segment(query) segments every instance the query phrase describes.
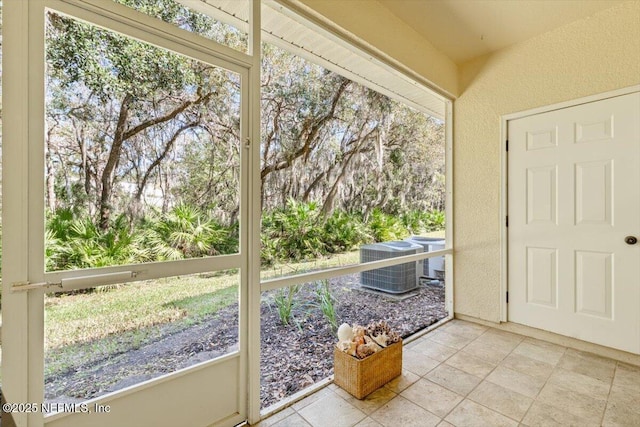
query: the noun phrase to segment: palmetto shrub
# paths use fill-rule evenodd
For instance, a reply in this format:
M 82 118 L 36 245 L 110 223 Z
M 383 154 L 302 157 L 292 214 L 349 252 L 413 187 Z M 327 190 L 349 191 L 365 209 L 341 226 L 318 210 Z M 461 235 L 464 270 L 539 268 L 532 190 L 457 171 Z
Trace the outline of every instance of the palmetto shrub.
M 165 214 L 155 214 L 143 220 L 139 232 L 141 242 L 149 249 L 152 260 L 171 260 L 216 255 L 237 252 L 238 248 L 238 234 L 237 223 L 228 228 L 222 225 L 196 207 L 185 204 L 179 204 Z
M 61 209 L 50 216 L 47 223 L 46 240 L 46 260 L 47 268 L 51 270 L 71 269 L 109 266 L 136 262 L 141 257 L 141 251 L 135 243 L 135 238 L 131 231 L 127 218 L 123 214 L 117 217 L 106 231 L 99 229 L 89 216 L 78 216 L 68 209 Z
M 424 212 L 424 227 L 425 231 L 437 231 L 445 229 L 445 213 L 442 211 L 432 211 L 428 212 Z
M 420 211 L 413 210 L 404 213 L 400 215 L 400 219 L 403 225 L 407 230 L 411 234 L 420 234 L 424 230 L 424 226 L 425 214 Z
M 399 217 L 382 212 L 380 209 L 374 209 L 367 225 L 375 241 L 380 242 L 398 240 L 408 237 L 410 233 Z
M 89 215 L 69 209 L 60 209 L 48 215 L 45 240 L 47 270 L 72 269 L 189 258 L 234 253 L 238 251 L 239 226 L 237 221 L 229 226 L 222 224 L 210 214 L 192 205 L 180 204 L 165 213 L 153 212 L 132 225 L 124 214 L 117 216 L 106 230 L 101 230 Z M 439 211 L 428 212 L 412 211 L 399 216 L 388 214 L 378 209 L 374 210 L 366 223 L 361 213 L 336 209 L 327 217 L 323 216 L 319 205 L 315 202 L 299 202 L 290 199 L 284 208 L 264 213 L 262 218 L 261 251 L 261 263 L 269 265 L 279 261 L 289 262 L 315 259 L 323 256 L 352 250 L 365 243 L 396 240 L 422 232 L 444 229 L 444 213 Z
M 322 216 L 318 204 L 314 202 L 304 203 L 290 199 L 287 203 L 285 208 L 264 214 L 262 220 L 263 242 L 269 241 L 268 245 L 272 252 L 267 254 L 267 260 L 272 257 L 281 260 L 304 260 L 317 258 L 327 253 L 323 236 L 324 232 Z
M 166 214 L 154 214 L 132 227 L 124 214 L 118 216 L 110 224 L 107 230 L 101 230 L 89 216 L 76 214 L 69 209 L 61 209 L 48 216 L 46 235 L 46 261 L 48 270 L 74 269 L 155 261 L 180 259 L 237 252 L 238 248 L 238 224 L 225 227 L 196 208 L 188 205 L 178 205 Z
M 420 234 L 426 232 L 444 230 L 445 226 L 445 219 L 444 212 L 440 211 L 425 211 L 411 210 L 400 215 L 401 222 L 410 234 Z
M 289 200 L 283 209 L 263 213 L 262 219 L 261 250 L 261 259 L 263 264 L 270 265 L 278 261 L 296 261 L 313 259 L 321 256 L 349 251 L 365 243 L 398 240 L 415 234 L 444 229 L 444 213 L 437 211 L 432 212 L 412 211 L 399 215 L 388 214 L 379 209 L 374 209 L 366 223 L 361 213 L 353 213 L 338 209 L 334 210 L 326 219 L 321 213 L 321 209 L 316 202 L 307 203 Z
M 329 253 L 339 253 L 352 250 L 364 243 L 372 242 L 373 237 L 363 222 L 361 214 L 353 214 L 340 210 L 334 210 L 332 214 L 325 221 L 323 227 L 323 238 L 326 248 Z

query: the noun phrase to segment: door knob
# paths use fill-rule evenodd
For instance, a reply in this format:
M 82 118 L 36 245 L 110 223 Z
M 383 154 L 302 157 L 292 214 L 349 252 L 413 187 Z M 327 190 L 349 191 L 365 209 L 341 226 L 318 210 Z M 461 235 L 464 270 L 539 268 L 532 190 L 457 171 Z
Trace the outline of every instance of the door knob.
M 634 245 L 636 244 L 638 240 L 636 237 L 632 236 L 628 236 L 626 237 L 625 238 L 625 242 L 630 245 Z

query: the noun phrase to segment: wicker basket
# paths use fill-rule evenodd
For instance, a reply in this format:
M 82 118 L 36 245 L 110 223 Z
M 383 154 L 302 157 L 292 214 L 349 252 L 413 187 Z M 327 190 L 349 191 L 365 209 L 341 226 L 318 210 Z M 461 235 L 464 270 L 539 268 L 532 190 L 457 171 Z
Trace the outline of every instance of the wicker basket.
M 385 384 L 401 374 L 402 368 L 402 341 L 389 346 L 363 359 L 358 359 L 334 347 L 334 383 L 358 399 L 362 399 Z

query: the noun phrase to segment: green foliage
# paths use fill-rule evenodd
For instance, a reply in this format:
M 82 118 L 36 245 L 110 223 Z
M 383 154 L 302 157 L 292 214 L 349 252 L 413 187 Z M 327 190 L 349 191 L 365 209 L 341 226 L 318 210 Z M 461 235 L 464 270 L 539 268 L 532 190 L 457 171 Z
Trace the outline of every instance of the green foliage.
M 47 195 L 49 209 L 83 204 L 87 210 L 101 213 L 100 228 L 105 230 L 112 216 L 126 213 L 132 221 L 141 219 L 156 207 L 170 208 L 182 200 L 180 194 L 195 195 L 189 202 L 205 209 L 216 206 L 221 212 L 231 212 L 238 203 L 237 166 L 227 162 L 239 144 L 239 75 L 129 37 L 49 11 L 46 22 L 47 96 L 47 180 L 53 182 Z M 233 37 L 233 32 L 220 23 L 173 0 L 119 0 L 124 4 L 198 34 L 213 38 L 218 35 Z M 187 149 L 195 139 L 199 142 L 198 153 L 214 152 L 218 157 L 189 163 Z M 208 180 L 196 177 L 201 187 L 191 193 L 190 171 L 204 171 Z M 146 203 L 145 194 L 161 192 L 166 201 Z M 229 225 L 235 218 L 217 218 Z M 222 203 L 214 203 L 216 193 L 221 195 Z M 60 166 L 53 158 L 65 159 Z M 234 206 L 229 208 L 229 198 L 233 198 Z M 201 166 L 215 164 L 210 169 Z
M 217 255 L 227 253 L 237 252 L 238 248 L 237 225 L 230 227 L 224 227 L 213 218 L 204 214 L 199 208 L 186 204 L 179 204 L 166 214 L 153 216 L 144 220 L 142 226 L 141 238 L 145 247 L 149 248 L 153 260 L 172 260 Z
M 403 224 L 401 220 L 396 216 L 384 213 L 379 209 L 374 209 L 371 215 L 371 218 L 368 224 L 374 239 L 377 242 L 400 240 L 409 236 L 410 232 Z
M 419 234 L 424 228 L 424 216 L 422 212 L 416 211 L 410 211 L 404 213 L 400 215 L 400 219 L 404 227 L 408 230 L 410 234 Z
M 371 241 L 371 236 L 361 218 L 360 214 L 352 214 L 339 210 L 334 210 L 332 214 L 326 218 L 322 216 L 319 206 L 314 202 L 303 203 L 290 199 L 285 208 L 263 214 L 262 225 L 262 262 L 269 265 L 278 260 L 283 261 L 292 260 L 296 261 L 314 259 L 324 255 L 352 250 L 360 244 Z
M 432 211 L 424 213 L 425 217 L 423 224 L 424 230 L 428 232 L 431 231 L 437 231 L 445 229 L 445 215 L 444 211 Z
M 141 262 L 181 259 L 238 252 L 238 231 L 237 224 L 227 227 L 220 225 L 211 217 L 192 206 L 180 204 L 166 214 L 153 216 L 132 227 L 124 214 L 119 215 L 106 230 L 101 230 L 89 216 L 75 213 L 68 209 L 60 209 L 48 216 L 45 242 L 47 271 L 118 265 Z
M 139 249 L 131 232 L 127 218 L 123 215 L 119 215 L 111 224 L 107 231 L 100 230 L 88 215 L 77 217 L 70 209 L 62 209 L 49 216 L 47 223 L 46 242 L 46 264 L 48 269 L 53 270 L 99 267 L 132 263 L 140 258 Z
M 335 307 L 335 299 L 331 293 L 329 284 L 327 280 L 323 280 L 316 283 L 316 292 L 318 299 L 318 305 L 325 318 L 329 323 L 333 331 L 337 331 L 338 323 Z
M 272 241 L 268 246 L 274 253 L 268 255 L 267 259 L 298 260 L 305 260 L 319 257 L 326 253 L 326 249 L 323 239 L 323 232 L 322 219 L 319 206 L 315 202 L 305 203 L 290 199 L 284 209 L 278 209 L 273 212 L 264 214 L 262 222 L 263 241 Z
M 274 302 L 276 305 L 280 321 L 284 325 L 289 325 L 292 318 L 293 310 L 297 303 L 295 296 L 301 289 L 303 285 L 296 285 L 285 288 L 278 289 L 274 297 Z
M 339 253 L 349 251 L 364 243 L 369 242 L 373 240 L 371 233 L 368 231 L 367 226 L 363 223 L 361 215 L 348 213 L 341 210 L 334 210 L 330 216 L 325 221 L 323 227 L 324 244 L 328 253 Z
M 409 211 L 401 214 L 400 218 L 403 225 L 411 234 L 420 234 L 424 232 L 428 232 L 444 230 L 445 226 L 445 216 L 443 211 L 431 211 L 427 212 L 417 211 Z
M 263 213 L 261 240 L 262 244 L 261 253 L 262 264 L 269 265 L 278 262 L 309 260 L 332 254 L 350 251 L 365 243 L 398 240 L 405 238 L 412 234 L 417 234 L 444 229 L 444 213 L 439 211 L 429 212 L 409 211 L 399 215 L 388 214 L 379 209 L 374 210 L 366 222 L 361 214 L 348 212 L 338 209 L 334 210 L 327 218 L 323 217 L 316 202 L 298 202 L 290 199 L 284 209 Z
M 230 26 L 215 20 L 207 15 L 196 12 L 192 9 L 174 0 L 114 0 L 120 3 L 144 13 L 175 25 L 180 28 L 203 36 L 216 41 L 222 44 L 242 50 L 246 50 L 247 40 L 247 35 Z
M 270 238 L 268 233 L 262 231 L 261 236 L 261 250 L 260 254 L 261 260 L 261 264 L 267 266 L 273 266 L 280 258 L 278 257 L 279 253 L 278 246 L 278 242 Z
M 47 58 L 52 76 L 61 81 L 64 87 L 71 87 L 81 83 L 104 100 L 115 98 L 120 99 L 127 93 L 141 99 L 159 92 L 173 92 L 181 90 L 185 85 L 194 85 L 197 81 L 197 76 L 184 57 L 148 44 L 59 15 L 50 12 L 48 32 Z M 167 15 L 179 13 L 181 8 L 172 7 L 167 1 L 163 12 Z
M 240 83 L 238 75 L 128 37 L 50 11 L 46 21 L 47 89 L 47 203 L 50 208 L 82 206 L 89 213 L 100 216 L 99 231 L 85 212 L 58 212 L 51 220 L 47 238 L 47 267 L 54 269 L 149 261 L 171 260 L 236 252 L 238 248 L 238 227 L 240 172 Z M 444 218 L 422 212 L 442 208 L 444 183 L 444 125 L 439 121 L 277 47 L 264 44 L 262 60 L 261 176 L 263 216 L 261 262 L 266 263 L 307 260 L 351 250 L 367 242 L 393 240 L 442 227 Z M 242 44 L 242 34 L 188 8 L 174 0 L 115 0 L 122 4 L 205 37 Z

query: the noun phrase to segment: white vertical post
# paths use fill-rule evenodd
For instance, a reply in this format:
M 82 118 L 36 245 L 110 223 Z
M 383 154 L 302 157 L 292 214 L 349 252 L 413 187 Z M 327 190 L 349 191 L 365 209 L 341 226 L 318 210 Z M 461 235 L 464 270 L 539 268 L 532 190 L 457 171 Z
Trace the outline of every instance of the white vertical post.
M 454 268 L 455 260 L 454 237 L 454 229 L 453 224 L 454 218 L 453 183 L 453 106 L 452 100 L 445 100 L 445 168 L 446 195 L 445 204 L 445 238 L 446 236 L 445 248 L 450 249 L 454 249 L 454 253 L 445 256 L 445 307 L 449 314 L 450 319 L 454 317 Z
M 28 280 L 32 282 L 44 282 L 45 258 L 45 112 L 45 12 L 43 0 L 29 1 L 29 33 L 28 50 L 29 61 L 28 84 L 29 98 L 28 113 L 28 173 L 29 177 L 28 186 Z M 28 356 L 29 364 L 28 402 L 43 403 L 44 396 L 44 290 L 28 291 L 29 316 L 28 333 L 29 352 Z M 29 427 L 42 426 L 44 414 L 40 411 L 29 415 Z
M 3 286 L 3 336 L 3 393 L 9 403 L 41 403 L 44 395 L 43 351 L 43 293 L 39 291 L 24 293 L 14 293 L 10 291 L 12 283 L 24 281 L 38 281 L 44 275 L 44 219 L 43 178 L 44 168 L 44 9 L 42 0 L 25 1 L 17 0 L 4 0 L 3 5 L 3 92 L 4 96 L 3 175 Z M 12 413 L 15 424 L 21 427 L 43 425 L 43 415 L 38 413 Z
M 248 355 L 248 420 L 250 424 L 256 424 L 260 419 L 260 354 L 261 348 L 260 325 L 260 302 L 261 298 L 260 279 L 260 232 L 261 210 L 260 146 L 261 140 L 260 129 L 261 101 L 260 90 L 261 56 L 261 0 L 249 0 L 251 10 L 249 32 L 249 53 L 252 57 L 252 64 L 249 77 L 250 107 L 250 134 L 251 144 L 249 160 L 249 227 L 248 270 L 249 274 L 248 335 L 249 342 Z
M 3 199 L 2 220 L 3 229 L 2 238 L 2 311 L 3 317 L 2 340 L 3 351 L 2 358 L 2 391 L 7 402 L 19 403 L 28 401 L 28 347 L 26 329 L 28 322 L 28 293 L 11 293 L 11 283 L 28 280 L 27 220 L 28 204 L 26 199 L 28 180 L 27 142 L 28 138 L 28 82 L 26 78 L 28 67 L 28 58 L 24 53 L 28 51 L 28 3 L 17 0 L 4 0 L 3 5 L 3 122 L 3 142 L 2 195 Z M 27 414 L 12 414 L 17 426 L 27 426 Z

